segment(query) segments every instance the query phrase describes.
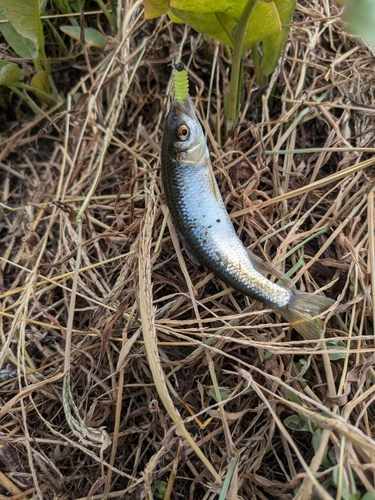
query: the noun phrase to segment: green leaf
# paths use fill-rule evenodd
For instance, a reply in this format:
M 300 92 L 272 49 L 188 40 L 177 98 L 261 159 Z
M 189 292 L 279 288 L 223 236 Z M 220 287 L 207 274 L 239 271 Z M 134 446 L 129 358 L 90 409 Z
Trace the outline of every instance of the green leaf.
M 50 90 L 51 91 L 47 73 L 44 71 L 38 71 L 33 77 L 30 82 L 30 86 L 34 88 L 34 92 L 37 97 L 44 103 L 49 104 L 47 105 L 52 105 L 55 101 L 51 96 L 50 100 L 45 94 L 50 94 Z M 38 92 L 38 90 L 41 91 L 43 92 Z
M 168 12 L 168 0 L 143 0 L 143 2 L 145 13 L 145 18 L 147 19 L 151 19 L 156 18 Z
M 202 1 L 198 0 L 170 0 L 169 4 L 171 9 L 175 9 L 193 12 L 200 14 L 208 14 L 218 12 L 222 12 L 233 18 L 238 22 L 241 15 L 248 0 L 206 0 Z
M 263 54 L 262 67 L 262 73 L 264 76 L 268 76 L 273 72 L 276 67 L 288 37 L 290 28 L 283 28 L 279 33 L 270 36 L 263 40 L 262 45 Z M 296 4 L 296 0 L 274 0 L 275 4 L 277 8 L 280 20 L 282 24 L 287 24 L 291 23 L 295 9 Z
M 302 416 L 298 415 L 292 415 L 288 417 L 284 420 L 284 422 L 285 426 L 295 431 L 302 431 L 306 432 L 310 431 L 310 426 L 308 420 Z
M 0 23 L 0 31 L 9 45 L 14 51 L 20 57 L 28 59 L 32 59 L 37 57 L 37 49 L 35 44 L 30 40 L 24 37 L 17 32 L 10 22 L 5 23 Z M 0 7 L 0 20 L 7 20 L 6 16 L 2 7 Z
M 170 5 L 170 11 L 198 32 L 206 35 L 226 45 L 233 47 L 233 33 L 237 25 L 237 21 L 242 13 L 246 1 L 233 2 L 232 0 L 223 0 L 202 2 L 183 0 L 171 0 Z M 258 1 L 252 10 L 243 44 L 243 52 L 244 52 L 270 35 L 280 32 L 281 25 L 277 9 L 274 2 L 265 3 Z M 186 10 L 179 7 L 190 7 Z
M 352 0 L 348 2 L 345 13 L 345 18 L 351 31 L 370 44 L 375 44 L 375 2 L 372 0 Z
M 0 61 L 0 86 L 7 86 L 11 85 L 15 83 L 23 78 L 23 72 L 17 64 L 9 62 L 4 61 Z
M 72 12 L 71 7 L 68 1 L 69 0 L 53 0 L 53 2 L 60 11 L 65 14 L 68 14 Z
M 279 33 L 281 30 L 281 24 L 278 12 L 276 7 L 275 2 L 264 3 L 258 2 L 252 10 L 247 29 L 243 44 L 243 52 L 270 36 Z
M 302 400 L 293 392 L 288 390 L 287 389 L 286 394 L 289 400 L 296 403 L 301 406 L 303 406 Z
M 345 500 L 359 500 L 360 496 L 359 492 L 355 491 L 352 495 L 350 492 L 350 487 L 348 483 L 347 476 L 346 474 L 343 474 L 341 480 L 341 498 Z M 338 485 L 339 473 L 339 468 L 337 465 L 333 470 L 332 474 L 332 478 L 335 486 L 337 487 Z
M 181 19 L 170 10 L 169 9 L 168 14 L 167 12 L 168 16 L 173 23 L 182 24 L 186 23 L 185 22 L 185 21 Z
M 328 457 L 332 465 L 337 465 L 337 460 L 335 451 L 332 447 L 328 452 Z
M 312 442 L 314 451 L 316 454 L 318 450 L 320 445 L 321 441 L 322 430 L 318 428 L 318 429 L 315 430 L 312 437 Z
M 198 32 L 206 35 L 213 39 L 217 40 L 222 43 L 233 47 L 233 41 L 231 35 L 233 28 L 237 25 L 234 19 L 223 12 L 200 13 L 182 10 L 170 7 L 170 12 L 186 23 Z
M 73 11 L 78 13 L 79 12 L 80 12 L 82 7 L 84 6 L 85 2 L 85 0 L 69 0 L 69 3 Z
M 361 498 L 361 500 L 375 500 L 375 493 L 371 492 L 368 492 L 364 494 Z
M 334 360 L 345 359 L 346 357 L 347 348 L 346 347 L 342 345 L 340 341 L 330 341 L 326 343 L 327 350 L 332 350 L 345 351 L 341 354 L 342 353 L 331 353 L 329 354 L 329 358 L 330 360 Z
M 358 491 L 356 491 L 353 495 L 349 496 L 349 500 L 360 500 L 361 496 L 361 493 Z
M 116 27 L 117 25 L 117 20 L 118 22 L 117 15 L 117 0 L 110 0 L 111 15 L 113 16 L 115 23 Z
M 40 71 L 35 74 L 31 80 L 30 84 L 35 88 L 47 93 L 50 91 L 50 87 L 47 75 L 45 71 Z
M 90 47 L 91 46 L 98 48 L 104 48 L 106 44 L 106 40 L 104 36 L 97 30 L 92 28 L 84 28 L 84 37 L 86 45 Z M 81 28 L 74 26 L 63 26 L 59 28 L 66 34 L 75 40 L 80 41 L 81 39 Z
M 221 388 L 219 388 L 219 390 L 221 401 L 224 401 L 230 396 L 231 392 L 231 391 Z M 209 396 L 213 398 L 216 402 L 221 402 L 216 399 L 216 393 L 213 387 L 211 387 L 208 391 Z
M 4 9 L 4 13 L 6 17 L 13 26 L 16 31 L 25 38 L 31 40 L 39 50 L 40 46 L 39 33 L 39 29 L 41 24 L 39 8 L 38 2 L 34 0 L 0 0 L 0 6 Z
M 158 480 L 156 483 L 155 491 L 154 494 L 155 498 L 163 500 L 165 497 L 166 492 L 167 488 L 167 483 L 164 481 Z

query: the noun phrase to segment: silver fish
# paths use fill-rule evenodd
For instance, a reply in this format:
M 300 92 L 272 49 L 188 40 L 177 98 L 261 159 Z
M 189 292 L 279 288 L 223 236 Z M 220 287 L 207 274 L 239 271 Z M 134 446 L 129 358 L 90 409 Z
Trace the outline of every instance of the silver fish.
M 326 310 L 334 303 L 333 299 L 297 291 L 292 280 L 280 271 L 249 252 L 238 237 L 223 202 L 213 171 L 202 127 L 197 118 L 191 99 L 188 95 L 183 104 L 173 100 L 164 128 L 161 158 L 162 174 L 165 196 L 172 218 L 182 237 L 199 262 L 230 286 L 246 295 L 261 301 L 278 313 L 287 321 L 307 340 L 320 338 L 321 332 L 316 321 L 312 319 Z M 280 283 L 275 283 L 266 278 L 270 274 L 278 278 Z

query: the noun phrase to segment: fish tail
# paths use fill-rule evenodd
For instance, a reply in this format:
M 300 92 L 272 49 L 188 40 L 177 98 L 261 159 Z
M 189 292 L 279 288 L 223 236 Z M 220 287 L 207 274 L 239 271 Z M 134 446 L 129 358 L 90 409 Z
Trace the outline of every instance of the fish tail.
M 287 306 L 278 309 L 278 311 L 285 320 L 289 322 L 292 327 L 306 340 L 311 340 L 320 339 L 322 332 L 322 325 L 320 319 L 312 319 L 327 310 L 335 301 L 327 297 L 315 295 L 294 290 L 291 295 L 291 299 Z

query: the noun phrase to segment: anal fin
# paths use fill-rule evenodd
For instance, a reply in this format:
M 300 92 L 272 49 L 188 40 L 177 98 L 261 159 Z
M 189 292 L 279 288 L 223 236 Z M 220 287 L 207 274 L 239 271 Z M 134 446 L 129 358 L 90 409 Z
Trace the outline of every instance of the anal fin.
M 286 275 L 281 271 L 267 262 L 264 261 L 260 258 L 251 252 L 252 251 L 247 250 L 251 261 L 255 269 L 261 274 L 266 277 L 270 275 L 275 277 L 281 282 L 277 284 L 279 284 L 289 291 L 294 291 L 296 288 L 293 280 Z
M 200 263 L 194 252 L 191 248 L 189 244 L 187 242 L 185 238 L 181 233 L 182 232 L 178 231 L 179 236 L 185 250 L 189 258 L 195 265 L 199 266 L 201 264 Z

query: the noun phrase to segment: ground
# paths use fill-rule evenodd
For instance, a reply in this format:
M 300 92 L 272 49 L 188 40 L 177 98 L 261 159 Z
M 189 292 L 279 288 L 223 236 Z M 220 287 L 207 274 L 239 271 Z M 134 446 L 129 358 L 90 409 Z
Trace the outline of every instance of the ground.
M 171 25 L 167 17 L 145 22 L 141 1 L 118 2 L 118 33 L 114 32 L 94 3 L 85 6 L 87 24 L 101 30 L 107 38 L 106 48 L 83 51 L 80 42 L 67 40 L 74 59 L 59 58 L 50 37 L 47 48 L 61 102 L 36 115 L 13 92 L 7 94 L 0 125 L 0 329 L 2 348 L 0 355 L 0 498 L 79 499 L 125 498 L 130 499 L 353 499 L 374 499 L 374 310 L 375 264 L 374 237 L 374 52 L 350 34 L 340 18 L 341 6 L 325 0 L 299 1 L 287 45 L 269 86 L 256 88 L 251 58 L 244 56 L 244 90 L 238 127 L 226 140 L 223 131 L 223 95 L 227 91 L 230 62 L 224 49 L 182 25 Z M 220 190 L 239 236 L 250 250 L 291 276 L 299 290 L 323 294 L 337 301 L 322 319 L 322 339 L 307 342 L 267 307 L 232 290 L 191 260 L 179 244 L 164 201 L 159 155 L 163 125 L 172 93 L 170 61 L 179 58 L 188 66 L 191 94 L 208 133 L 208 144 Z M 33 61 L 21 60 L 2 42 L 3 60 L 16 61 L 30 74 Z M 213 87 L 209 97 L 210 76 L 214 70 Z M 53 18 L 56 28 L 64 21 Z

